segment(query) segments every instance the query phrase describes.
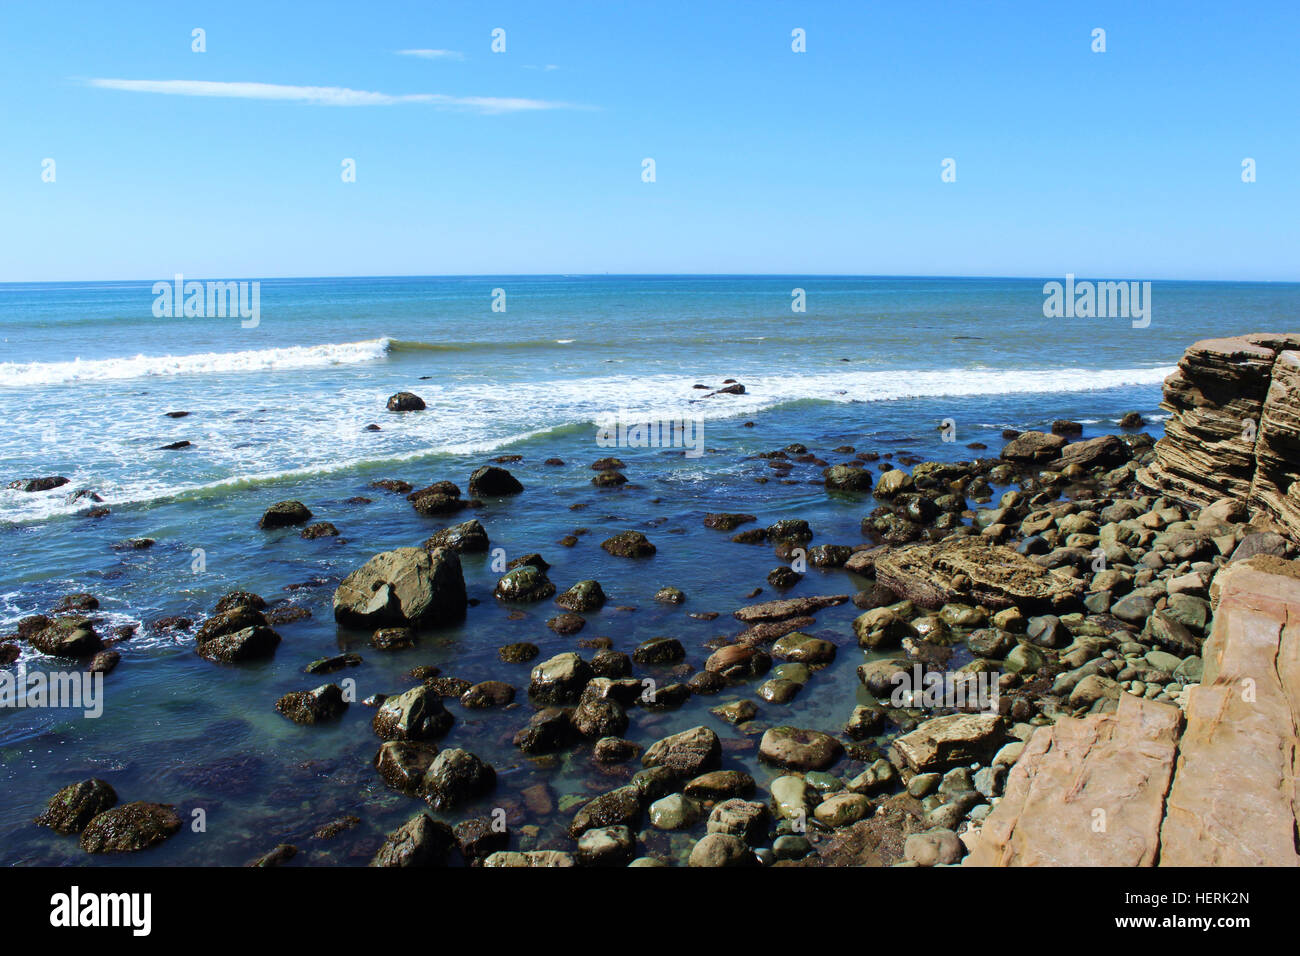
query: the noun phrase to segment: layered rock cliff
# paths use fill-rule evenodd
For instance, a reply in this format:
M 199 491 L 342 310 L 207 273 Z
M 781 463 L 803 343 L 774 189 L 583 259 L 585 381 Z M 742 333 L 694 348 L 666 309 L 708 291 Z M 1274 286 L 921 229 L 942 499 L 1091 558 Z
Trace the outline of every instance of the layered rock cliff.
M 1176 372 L 1165 381 L 1163 407 L 1171 413 L 1163 438 L 1155 444 L 1156 460 L 1136 474 L 1138 482 L 1148 489 L 1191 505 L 1207 505 L 1224 497 L 1244 504 L 1253 518 L 1295 538 L 1300 537 L 1300 409 L 1300 334 L 1256 334 L 1196 342 L 1185 353 Z

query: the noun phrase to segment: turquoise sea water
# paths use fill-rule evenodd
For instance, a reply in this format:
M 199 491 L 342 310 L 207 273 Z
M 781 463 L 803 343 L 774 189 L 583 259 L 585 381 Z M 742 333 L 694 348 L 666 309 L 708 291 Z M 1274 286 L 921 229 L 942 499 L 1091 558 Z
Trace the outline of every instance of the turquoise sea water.
M 815 570 L 783 596 L 763 580 L 779 562 L 770 548 L 740 545 L 700 524 L 706 511 L 752 511 L 763 526 L 780 517 L 807 517 L 819 543 L 857 544 L 871 499 L 826 495 L 817 466 L 799 464 L 784 483 L 755 454 L 799 442 L 830 463 L 852 458 L 834 447 L 950 460 L 997 453 L 1002 428 L 1042 427 L 1056 417 L 1084 421 L 1087 435 L 1113 431 L 1120 414 L 1138 409 L 1159 429 L 1159 384 L 1193 339 L 1295 327 L 1300 285 L 1154 282 L 1151 325 L 1135 329 L 1127 319 L 1044 319 L 1042 280 L 764 277 L 553 277 L 262 280 L 257 328 L 242 328 L 238 318 L 155 318 L 153 282 L 0 285 L 0 482 L 58 473 L 71 483 L 47 493 L 0 492 L 0 634 L 72 591 L 97 595 L 102 632 L 137 624 L 105 686 L 104 716 L 92 721 L 58 710 L 0 710 L 0 862 L 241 864 L 283 841 L 300 846 L 299 862 L 365 862 L 388 830 L 422 806 L 385 788 L 369 765 L 379 743 L 360 704 L 328 727 L 298 728 L 272 709 L 279 695 L 323 682 L 301 672 L 307 662 L 346 647 L 366 658 L 353 676 L 360 696 L 406 690 L 410 667 L 436 663 L 448 676 L 506 679 L 522 691 L 511 709 L 469 712 L 448 701 L 458 721 L 442 745 L 468 748 L 497 767 L 497 792 L 446 817 L 450 823 L 503 805 L 518 828 L 511 846 L 572 848 L 559 831 L 573 810 L 538 816 L 523 809 L 522 790 L 544 783 L 558 805 L 618 784 L 628 769 L 596 769 L 585 746 L 550 761 L 529 761 L 509 741 L 531 711 L 524 694 L 530 666 L 500 664 L 495 649 L 514 640 L 538 643 L 544 658 L 601 635 L 625 652 L 649 636 L 679 636 L 697 670 L 710 639 L 740 630 L 730 614 L 756 586 L 768 597 L 854 592 L 863 583 L 845 572 Z M 488 556 L 465 556 L 472 607 L 463 626 L 426 634 L 413 650 L 381 652 L 333 622 L 329 603 L 335 583 L 378 550 L 420 544 L 434 529 L 475 516 L 509 557 L 541 551 L 560 590 L 583 578 L 598 578 L 611 600 L 575 639 L 546 629 L 553 603 L 510 609 L 495 602 Z M 151 852 L 101 862 L 29 821 L 57 788 L 90 775 L 108 779 L 123 800 L 156 800 L 207 811 L 206 833 L 184 832 Z M 200 620 L 222 594 L 238 587 L 306 608 L 312 616 L 278 628 L 284 639 L 273 661 L 227 668 L 199 659 L 189 634 L 157 633 L 149 622 L 175 613 Z M 862 659 L 848 624 L 857 611 L 849 605 L 820 613 L 816 632 L 840 646 L 839 657 L 788 706 L 763 705 L 760 721 L 836 730 L 863 696 L 853 672 Z M 441 521 L 417 515 L 403 497 L 367 487 L 377 478 L 466 483 L 473 468 L 506 453 L 526 492 Z M 628 737 L 643 744 L 698 722 L 712 725 L 727 742 L 726 763 L 770 780 L 746 736 L 708 714 L 708 708 L 754 691 L 743 685 L 665 713 L 633 709 Z M 630 417 L 702 417 L 706 453 L 598 447 L 594 420 L 622 409 Z M 341 537 L 303 541 L 295 530 L 259 532 L 256 519 L 271 502 L 294 497 L 340 529 Z M 607 556 L 598 542 L 627 527 L 645 531 L 660 551 L 637 563 Z M 628 487 L 593 488 L 589 463 L 612 452 L 627 462 Z M 401 416 L 384 410 L 386 396 L 404 388 L 424 397 L 428 410 Z M 348 813 L 364 823 L 330 842 L 310 839 L 314 827 Z M 94 489 L 112 513 L 93 519 L 71 491 Z M 689 595 L 678 608 L 653 603 L 654 591 L 671 583 Z M 703 397 L 728 377 L 744 383 L 746 394 Z M 139 535 L 158 540 L 144 552 L 113 547 Z M 805 289 L 807 312 L 791 312 L 793 289 Z M 589 529 L 571 549 L 556 542 L 579 528 Z M 950 418 L 957 442 L 942 442 L 938 426 Z M 688 618 L 690 611 L 720 611 L 714 622 Z M 25 651 L 28 667 L 60 666 Z M 492 311 L 495 289 L 505 290 L 505 312 Z M 649 850 L 672 849 L 665 834 Z

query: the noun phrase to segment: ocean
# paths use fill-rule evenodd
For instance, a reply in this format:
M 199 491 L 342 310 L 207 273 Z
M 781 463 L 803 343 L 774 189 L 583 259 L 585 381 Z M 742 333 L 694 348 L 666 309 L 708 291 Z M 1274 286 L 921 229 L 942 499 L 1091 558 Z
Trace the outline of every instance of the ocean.
M 837 448 L 946 460 L 998 455 L 1004 429 L 1046 428 L 1056 418 L 1082 422 L 1085 438 L 1115 431 L 1123 413 L 1138 410 L 1158 437 L 1160 385 L 1192 340 L 1256 331 L 1287 331 L 1300 311 L 1300 284 L 1153 282 L 1146 327 L 1124 318 L 1045 318 L 1043 280 L 776 276 L 502 276 L 498 277 L 262 279 L 256 325 L 238 317 L 157 317 L 153 281 L 0 285 L 0 636 L 75 591 L 95 594 L 100 634 L 132 625 L 95 720 L 60 709 L 0 709 L 0 863 L 242 864 L 284 841 L 300 846 L 299 862 L 365 863 L 384 835 L 422 805 L 385 787 L 370 765 L 379 742 L 360 703 L 331 725 L 299 728 L 273 710 L 280 694 L 351 676 L 361 697 L 405 689 L 417 664 L 470 680 L 506 679 L 520 691 L 512 708 L 468 712 L 447 701 L 458 721 L 442 745 L 468 748 L 498 769 L 496 793 L 444 817 L 451 823 L 504 806 L 513 820 L 512 847 L 572 848 L 562 830 L 576 803 L 620 782 L 580 747 L 548 760 L 527 759 L 509 741 L 531 711 L 524 693 L 531 664 L 501 664 L 496 648 L 518 640 L 538 643 L 543 659 L 601 635 L 625 652 L 651 636 L 678 636 L 694 671 L 708 654 L 705 642 L 739 630 L 730 612 L 756 599 L 856 591 L 847 571 L 813 569 L 790 591 L 777 593 L 764 579 L 780 562 L 769 546 L 744 546 L 701 524 L 706 511 L 751 511 L 763 526 L 781 517 L 806 517 L 821 543 L 857 544 L 873 499 L 826 493 L 818 467 L 802 464 L 783 477 L 755 455 L 799 442 L 831 465 L 854 456 Z M 610 600 L 575 639 L 548 630 L 552 602 L 507 609 L 495 602 L 490 554 L 463 557 L 472 606 L 463 625 L 427 634 L 409 651 L 379 651 L 331 618 L 334 585 L 379 550 L 421 544 L 434 530 L 476 516 L 509 558 L 540 551 L 559 590 L 587 577 L 600 580 Z M 103 860 L 84 856 L 74 842 L 30 823 L 57 788 L 93 775 L 110 781 L 123 800 L 160 800 L 207 821 L 148 852 Z M 273 660 L 228 668 L 195 655 L 192 633 L 151 627 L 167 615 L 202 620 L 222 594 L 238 588 L 311 614 L 277 628 L 284 639 Z M 816 632 L 839 646 L 839 656 L 788 705 L 763 705 L 762 721 L 834 730 L 864 696 L 850 604 L 820 613 Z M 526 491 L 441 520 L 419 516 L 403 497 L 370 486 L 378 478 L 466 483 L 472 469 L 503 455 Z M 771 779 L 738 732 L 708 709 L 753 691 L 743 686 L 666 711 L 635 711 L 627 737 L 645 746 L 667 733 L 704 722 L 734 742 L 726 764 Z M 687 419 L 702 423 L 703 451 L 598 446 L 596 422 L 615 413 L 627 419 Z M 257 517 L 279 499 L 299 499 L 341 535 L 305 541 L 296 530 L 259 531 Z M 646 532 L 659 551 L 637 562 L 608 556 L 598 542 L 625 528 Z M 361 653 L 364 665 L 328 679 L 303 674 L 307 662 L 343 649 Z M 611 453 L 626 461 L 627 486 L 594 488 L 590 463 Z M 63 475 L 70 483 L 45 493 L 2 489 L 10 480 Z M 423 397 L 424 412 L 389 413 L 384 401 L 401 389 Z M 316 826 L 352 814 L 363 822 L 330 841 L 311 836 Z M 652 835 L 669 856 L 690 843 L 684 832 Z M 665 584 L 687 593 L 678 607 L 652 600 Z M 60 669 L 24 646 L 22 667 Z M 554 808 L 538 813 L 535 787 L 543 786 Z M 744 394 L 710 394 L 732 378 Z M 157 541 L 146 550 L 123 546 L 141 536 Z

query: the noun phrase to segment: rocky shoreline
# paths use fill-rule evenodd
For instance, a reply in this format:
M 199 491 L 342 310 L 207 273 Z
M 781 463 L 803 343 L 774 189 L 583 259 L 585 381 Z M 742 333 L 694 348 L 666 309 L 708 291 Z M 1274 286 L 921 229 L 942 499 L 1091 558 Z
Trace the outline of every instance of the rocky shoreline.
M 1291 387 L 1300 336 L 1269 335 L 1194 344 L 1166 385 L 1166 406 L 1174 416 L 1158 443 L 1130 416 L 1120 434 L 1081 439 L 1081 426 L 1061 420 L 1048 432 L 1007 433 L 999 456 L 947 463 L 793 444 L 760 454 L 776 480 L 811 472 L 829 493 L 862 504 L 861 541 L 817 544 L 816 528 L 797 516 L 762 525 L 753 513 L 709 513 L 702 524 L 740 547 L 771 547 L 779 565 L 750 594 L 797 585 L 810 565 L 843 575 L 833 592 L 763 600 L 733 609 L 729 632 L 693 646 L 681 637 L 655 637 L 619 651 L 610 639 L 581 637 L 588 618 L 607 602 L 595 562 L 589 576 L 561 591 L 541 554 L 521 554 L 502 568 L 492 598 L 505 607 L 555 606 L 546 624 L 576 647 L 544 659 L 529 640 L 500 645 L 501 677 L 473 683 L 430 667 L 410 672 L 410 688 L 350 701 L 344 677 L 363 660 L 347 653 L 308 663 L 303 687 L 265 705 L 301 726 L 335 721 L 353 705 L 373 708 L 374 768 L 386 786 L 410 799 L 411 818 L 375 848 L 371 865 L 600 866 L 784 866 L 1102 863 L 1126 866 L 1192 860 L 1205 841 L 1176 833 L 1213 814 L 1199 794 L 1200 766 L 1253 766 L 1251 755 L 1223 755 L 1221 724 L 1206 713 L 1211 690 L 1241 676 L 1221 659 L 1241 595 L 1268 592 L 1258 575 L 1294 576 L 1297 530 L 1290 478 L 1300 472 L 1300 395 Z M 376 491 L 405 496 L 414 512 L 444 526 L 420 545 L 377 553 L 337 585 L 331 606 L 339 628 L 366 634 L 375 652 L 411 646 L 420 636 L 475 617 L 460 556 L 490 551 L 489 530 L 477 519 L 455 520 L 487 499 L 527 501 L 527 490 L 501 460 L 476 469 L 463 490 L 449 479 L 419 488 L 401 478 L 376 482 Z M 119 803 L 111 783 L 88 778 L 59 791 L 36 823 L 80 840 L 87 853 L 136 851 L 160 844 L 182 828 L 174 809 L 162 803 Z M 503 773 L 476 754 L 473 735 L 457 735 L 450 699 L 467 711 L 510 709 L 519 757 L 544 768 L 579 750 L 621 782 L 575 807 L 560 808 L 546 792 L 512 794 Z M 278 654 L 282 616 L 256 593 L 231 592 L 193 627 L 196 652 L 215 665 L 234 666 Z M 89 594 L 26 620 L 0 644 L 0 661 L 23 646 L 103 672 L 112 668 Z M 782 719 L 784 706 L 818 692 L 817 673 L 853 647 L 862 658 L 857 677 L 874 702 L 842 701 L 843 720 L 832 726 L 801 726 Z M 718 724 L 677 730 L 642 748 L 627 735 L 644 716 L 715 695 L 733 698 L 709 709 Z M 300 528 L 305 539 L 339 534 L 300 501 L 283 501 L 266 510 L 261 529 Z M 657 553 L 653 534 L 629 528 L 602 541 L 599 561 L 638 561 Z M 1089 814 L 1137 791 L 1101 831 L 1061 824 L 1061 804 Z M 622 461 L 608 456 L 592 463 L 593 486 L 635 495 Z M 851 603 L 858 612 L 842 644 L 818 635 L 818 614 Z M 565 843 L 531 846 L 536 819 L 562 817 Z M 749 751 L 780 773 L 765 787 L 733 761 Z M 1291 712 L 1278 701 L 1297 688 L 1289 676 L 1264 698 L 1278 721 Z M 1096 781 L 1091 804 L 1066 799 L 1085 766 Z M 1256 836 L 1259 857 L 1281 863 L 1275 827 Z M 419 396 L 399 392 L 387 405 L 392 414 L 420 414 Z M 288 862 L 296 847 L 270 847 L 258 866 Z M 665 585 L 654 600 L 679 605 L 684 592 Z M 24 491 L 58 488 L 53 478 L 24 479 Z M 658 834 L 688 835 L 667 854 Z M 1294 770 L 1272 769 L 1294 791 Z

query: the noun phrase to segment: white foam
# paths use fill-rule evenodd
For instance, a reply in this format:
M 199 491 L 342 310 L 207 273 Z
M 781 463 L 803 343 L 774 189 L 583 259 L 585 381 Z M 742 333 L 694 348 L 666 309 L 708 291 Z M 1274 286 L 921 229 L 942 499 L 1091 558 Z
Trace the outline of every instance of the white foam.
M 33 387 L 88 381 L 107 381 L 149 377 L 220 373 L 253 372 L 367 362 L 382 358 L 387 354 L 390 339 L 382 338 L 357 342 L 230 352 L 213 352 L 184 355 L 137 355 L 133 357 L 55 362 L 0 363 L 0 385 Z

